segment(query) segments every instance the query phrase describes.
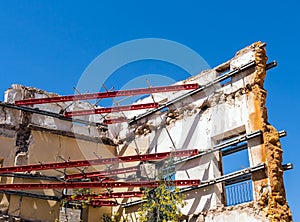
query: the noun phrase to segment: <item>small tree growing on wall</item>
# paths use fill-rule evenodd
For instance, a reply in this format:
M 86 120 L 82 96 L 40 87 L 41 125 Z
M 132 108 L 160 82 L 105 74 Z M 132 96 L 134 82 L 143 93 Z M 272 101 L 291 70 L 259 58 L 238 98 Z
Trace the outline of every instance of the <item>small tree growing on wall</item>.
M 157 188 L 153 189 L 146 189 L 142 198 L 146 202 L 142 204 L 139 212 L 140 220 L 138 221 L 145 222 L 157 222 L 178 221 L 183 216 L 179 208 L 185 206 L 184 196 L 179 193 L 179 188 L 172 189 L 169 187 L 171 182 L 165 181 L 160 184 Z

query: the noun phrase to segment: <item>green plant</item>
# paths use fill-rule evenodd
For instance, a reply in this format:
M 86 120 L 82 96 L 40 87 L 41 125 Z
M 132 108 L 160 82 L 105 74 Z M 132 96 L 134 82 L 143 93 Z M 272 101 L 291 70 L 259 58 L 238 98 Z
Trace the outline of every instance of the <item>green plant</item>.
M 182 216 L 182 212 L 181 214 L 180 207 L 185 207 L 184 195 L 180 194 L 178 188 L 171 189 L 168 181 L 161 183 L 157 188 L 153 189 L 149 189 L 145 190 L 142 199 L 146 201 L 144 202 L 139 210 L 140 222 L 156 222 L 178 221 Z

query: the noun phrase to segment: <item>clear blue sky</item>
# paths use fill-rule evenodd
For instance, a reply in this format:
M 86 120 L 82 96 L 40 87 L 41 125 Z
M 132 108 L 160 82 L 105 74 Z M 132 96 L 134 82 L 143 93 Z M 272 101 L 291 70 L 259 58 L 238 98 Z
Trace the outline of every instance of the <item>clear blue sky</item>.
M 298 146 L 296 139 L 299 135 L 299 92 L 297 86 L 300 81 L 299 55 L 300 23 L 300 4 L 296 1 L 201 1 L 128 1 L 86 1 L 11 1 L 1 1 L 0 14 L 0 71 L 1 75 L 0 92 L 10 87 L 12 83 L 17 83 L 63 94 L 72 93 L 82 73 L 86 67 L 94 58 L 105 50 L 117 44 L 134 39 L 151 37 L 169 39 L 184 44 L 197 52 L 213 67 L 233 56 L 236 51 L 251 43 L 260 40 L 268 43 L 267 47 L 269 59 L 278 61 L 279 66 L 268 72 L 266 87 L 268 91 L 268 107 L 269 121 L 279 130 L 287 129 L 288 137 L 281 139 L 284 151 L 284 163 L 290 162 L 294 163 L 294 170 L 285 173 L 285 182 L 287 197 L 293 212 L 294 221 L 300 221 L 300 194 L 299 190 L 300 176 L 300 162 Z M 143 66 L 143 72 L 153 72 L 157 71 L 154 65 Z M 186 77 L 184 73 L 179 72 L 176 76 L 180 79 Z M 162 67 L 161 72 L 169 70 Z

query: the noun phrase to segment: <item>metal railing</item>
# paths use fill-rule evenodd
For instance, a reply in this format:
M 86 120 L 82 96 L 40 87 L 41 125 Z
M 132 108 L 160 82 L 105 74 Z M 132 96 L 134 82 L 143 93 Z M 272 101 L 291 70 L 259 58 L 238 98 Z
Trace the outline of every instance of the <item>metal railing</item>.
M 226 192 L 226 206 L 231 206 L 247 202 L 251 202 L 253 200 L 252 181 L 250 180 L 247 181 L 238 183 L 226 186 L 225 188 Z

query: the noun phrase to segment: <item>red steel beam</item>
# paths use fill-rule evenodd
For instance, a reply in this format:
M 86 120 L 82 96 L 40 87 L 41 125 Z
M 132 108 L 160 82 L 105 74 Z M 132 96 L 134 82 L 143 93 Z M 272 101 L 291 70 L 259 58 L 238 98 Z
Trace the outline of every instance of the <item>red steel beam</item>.
M 81 110 L 75 111 L 65 112 L 65 116 L 67 117 L 78 116 L 88 115 L 99 114 L 116 112 L 129 111 L 136 110 L 153 108 L 157 108 L 158 107 L 158 103 L 144 103 L 146 104 L 141 104 L 122 106 L 112 107 L 100 108 L 85 110 Z
M 170 157 L 176 157 L 193 156 L 198 154 L 198 149 L 192 150 L 178 150 L 171 152 L 156 153 L 150 154 L 145 154 L 129 156 L 121 156 L 109 158 L 96 159 L 86 160 L 81 160 L 65 162 L 52 163 L 36 164 L 30 165 L 16 166 L 6 167 L 0 168 L 0 173 L 23 172 L 29 171 L 48 170 L 53 169 L 72 168 L 90 166 L 94 165 L 113 164 L 124 162 L 133 162 L 142 161 L 159 160 L 164 159 Z
M 143 193 L 142 191 L 128 191 L 124 192 L 114 192 L 108 193 L 92 194 L 78 195 L 74 196 L 70 195 L 65 195 L 63 198 L 67 200 L 91 200 L 102 199 L 121 198 L 125 198 L 140 197 L 144 194 Z
M 130 96 L 155 93 L 166 92 L 185 90 L 190 90 L 199 88 L 199 84 L 185 84 L 183 85 L 163 86 L 147 88 L 140 88 L 138 89 L 126 90 L 110 91 L 106 92 L 90 93 L 78 95 L 58 96 L 46 98 L 38 98 L 22 100 L 15 101 L 15 105 L 30 105 L 47 103 L 64 102 L 70 101 L 87 100 L 93 99 L 110 98 L 125 96 Z
M 0 190 L 26 190 L 49 189 L 66 189 L 89 188 L 110 188 L 145 187 L 157 187 L 160 183 L 165 183 L 169 186 L 196 186 L 200 185 L 200 180 L 174 180 L 172 181 L 149 181 L 143 182 L 113 182 L 109 181 L 101 182 L 76 182 L 54 183 L 48 183 L 42 184 L 32 183 L 10 184 L 0 184 Z
M 129 168 L 117 169 L 104 171 L 94 172 L 83 173 L 73 174 L 65 175 L 64 178 L 66 180 L 78 179 L 87 178 L 97 178 L 97 177 L 101 178 L 106 177 L 112 175 L 122 174 L 127 173 L 136 172 L 140 169 L 137 167 L 127 167 Z

